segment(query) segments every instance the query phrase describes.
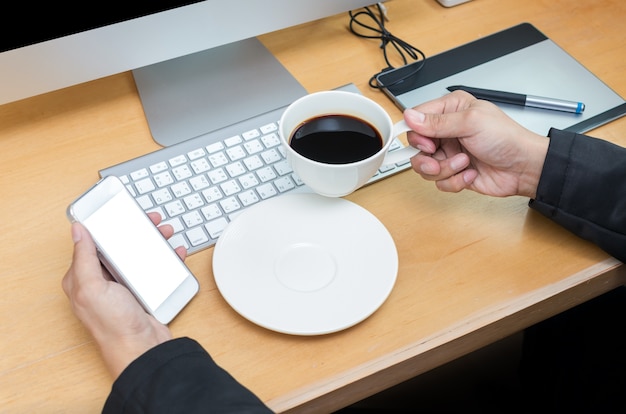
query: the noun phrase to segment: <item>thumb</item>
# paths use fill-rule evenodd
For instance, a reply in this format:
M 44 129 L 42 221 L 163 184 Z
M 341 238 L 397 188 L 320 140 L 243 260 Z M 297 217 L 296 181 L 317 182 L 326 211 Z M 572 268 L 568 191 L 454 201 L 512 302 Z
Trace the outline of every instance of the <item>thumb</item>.
M 75 290 L 84 282 L 83 279 L 91 280 L 92 275 L 96 275 L 101 274 L 99 260 L 97 256 L 95 245 L 91 237 L 86 229 L 81 224 L 74 222 L 71 228 L 71 233 L 74 246 L 72 262 L 68 270 L 62 280 L 62 287 L 67 296 L 71 299 L 75 294 Z
M 464 116 L 462 112 L 439 113 L 426 113 L 418 111 L 414 109 L 407 109 L 404 113 L 404 117 L 407 125 L 420 135 L 430 138 L 458 138 L 464 136 L 463 129 L 465 128 L 463 118 Z
M 76 222 L 72 223 L 71 231 L 72 239 L 74 243 L 73 263 L 82 263 L 85 261 L 89 263 L 94 260 L 99 261 L 97 255 L 95 243 L 89 233 L 82 224 Z

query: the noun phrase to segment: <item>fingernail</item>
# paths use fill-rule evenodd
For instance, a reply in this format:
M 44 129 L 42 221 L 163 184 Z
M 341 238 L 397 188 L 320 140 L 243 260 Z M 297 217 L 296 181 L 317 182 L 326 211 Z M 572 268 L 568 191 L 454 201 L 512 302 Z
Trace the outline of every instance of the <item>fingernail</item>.
M 420 166 L 420 170 L 424 173 L 428 175 L 432 175 L 436 173 L 437 172 L 435 166 L 431 164 L 427 163 L 425 163 Z
M 465 166 L 465 160 L 456 158 L 452 158 L 451 162 L 450 163 L 450 167 L 455 171 L 457 171 L 463 169 Z
M 463 179 L 466 184 L 472 184 L 475 179 L 477 174 L 475 170 L 468 170 L 463 173 Z
M 424 122 L 425 118 L 425 114 L 416 110 L 411 109 L 407 109 L 406 112 L 410 120 L 415 123 L 421 124 Z

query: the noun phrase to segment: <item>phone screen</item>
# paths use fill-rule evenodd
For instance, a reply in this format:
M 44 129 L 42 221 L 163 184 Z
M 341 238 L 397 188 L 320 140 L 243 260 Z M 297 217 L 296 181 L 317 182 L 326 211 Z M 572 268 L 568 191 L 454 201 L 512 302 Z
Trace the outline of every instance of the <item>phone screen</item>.
M 167 298 L 189 275 L 185 267 L 180 265 L 176 257 L 173 261 L 171 255 L 177 255 L 166 242 L 152 234 L 157 229 L 136 205 L 134 200 L 124 190 L 117 193 L 103 205 L 86 218 L 83 223 L 94 239 L 132 286 L 151 310 L 156 310 Z

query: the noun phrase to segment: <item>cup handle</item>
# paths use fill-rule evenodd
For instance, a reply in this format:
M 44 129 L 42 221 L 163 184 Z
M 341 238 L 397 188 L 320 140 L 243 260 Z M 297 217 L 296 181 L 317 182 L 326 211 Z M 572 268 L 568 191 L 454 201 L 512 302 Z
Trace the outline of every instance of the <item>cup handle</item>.
M 408 145 L 403 148 L 398 150 L 391 151 L 386 154 L 382 165 L 396 164 L 397 163 L 403 162 L 412 157 L 421 151 L 409 145 Z M 402 134 L 406 132 L 411 131 L 411 128 L 406 124 L 405 120 L 401 120 L 394 125 L 392 129 L 392 137 L 395 138 Z

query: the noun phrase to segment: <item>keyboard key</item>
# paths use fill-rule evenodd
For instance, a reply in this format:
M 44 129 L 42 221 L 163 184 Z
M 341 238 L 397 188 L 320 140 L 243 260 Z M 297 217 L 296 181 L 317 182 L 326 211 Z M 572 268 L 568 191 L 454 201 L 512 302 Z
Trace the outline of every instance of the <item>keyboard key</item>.
M 242 133 L 242 135 L 245 140 L 249 140 L 254 139 L 260 137 L 261 133 L 256 129 L 251 129 L 253 130 L 246 131 Z
M 181 201 L 180 200 L 176 200 L 172 202 L 165 205 L 164 207 L 169 217 L 173 217 L 181 214 L 185 212 L 186 211 Z
M 203 218 L 198 211 L 193 211 L 184 215 L 183 214 L 182 219 L 186 225 L 190 228 L 204 223 L 204 219 Z
M 175 218 L 161 222 L 163 223 L 160 224 L 165 225 L 171 225 L 174 230 L 175 233 L 178 233 L 184 230 L 185 228 L 181 221 L 178 217 L 175 217 Z
M 200 148 L 196 149 L 187 153 L 187 157 L 191 160 L 194 160 L 201 157 L 205 155 L 205 153 L 204 149 Z
M 226 152 L 229 157 L 231 161 L 236 161 L 241 159 L 249 155 L 245 152 L 243 147 L 238 145 L 238 146 L 233 147 L 226 150 Z
M 159 214 L 162 220 L 163 219 L 167 218 L 167 216 L 163 209 L 160 207 L 156 207 L 154 208 L 149 209 L 151 210 L 146 210 L 146 213 L 154 213 Z
M 206 233 L 205 232 L 202 228 L 203 227 L 196 227 L 186 232 L 186 235 L 190 242 L 192 246 L 196 246 L 206 242 L 209 240 Z
M 229 197 L 219 202 L 219 203 L 223 210 L 226 214 L 229 214 L 241 208 L 241 205 L 238 200 L 234 197 Z
M 254 187 L 258 185 L 259 181 L 256 176 L 252 173 L 249 173 L 241 177 L 239 177 L 239 181 L 242 188 L 245 189 L 249 189 Z
M 241 162 L 236 162 L 234 163 L 229 165 L 225 167 L 230 177 L 236 177 L 245 173 L 246 173 L 246 169 L 245 168 Z
M 294 173 L 290 175 L 292 179 L 296 184 L 297 186 L 301 186 L 305 184 L 304 183 L 297 174 Z
M 215 153 L 224 149 L 224 144 L 221 142 L 217 142 L 206 146 L 207 153 L 211 154 Z
M 261 154 L 262 159 L 264 160 L 266 164 L 271 164 L 278 161 L 282 159 L 281 154 L 274 149 L 273 149 L 266 151 Z
M 203 197 L 204 196 L 208 203 L 210 203 L 218 200 L 224 197 L 222 193 L 219 189 L 218 187 L 212 187 L 208 189 L 203 191 L 202 192 Z
M 257 175 L 260 179 L 264 183 L 275 179 L 277 176 L 273 169 L 272 168 L 268 166 L 263 168 L 256 171 Z
M 228 179 L 228 177 L 226 173 L 222 168 L 218 168 L 218 169 L 210 171 L 207 174 L 208 177 L 213 184 L 217 184 L 224 181 Z
M 229 181 L 224 183 L 220 185 L 220 187 L 223 192 L 226 196 L 229 196 L 240 192 L 241 191 L 241 187 L 240 186 L 236 180 L 231 180 Z
M 135 181 L 140 180 L 149 176 L 149 173 L 147 169 L 145 168 L 141 168 L 143 169 L 140 169 L 131 173 L 130 175 L 131 179 Z
M 219 207 L 215 204 L 211 204 L 211 205 L 204 207 L 200 210 L 201 212 L 204 216 L 207 222 L 208 221 L 209 221 L 221 216 L 222 216 L 222 212 Z
M 267 183 L 257 187 L 257 190 L 262 199 L 266 199 L 274 196 L 278 194 L 278 193 L 276 189 L 271 183 Z
M 401 162 L 396 163 L 395 166 L 397 167 L 401 167 L 411 163 L 410 159 L 406 159 L 408 160 L 405 160 Z
M 258 202 L 260 200 L 256 193 L 252 190 L 248 190 L 238 195 L 239 199 L 242 205 L 246 207 Z
M 190 163 L 191 166 L 195 174 L 200 174 L 209 170 L 211 167 L 207 159 L 205 158 L 200 158 Z
M 273 133 L 266 135 L 264 135 L 261 139 L 266 148 L 271 148 L 280 144 L 280 140 L 277 134 Z
M 395 138 L 392 142 L 389 148 L 389 151 L 391 151 L 399 149 L 403 147 L 403 146 L 397 138 Z
M 163 204 L 165 203 L 173 200 L 173 196 L 167 188 L 163 189 L 161 189 L 153 192 L 152 195 L 153 198 L 157 204 Z
M 167 164 L 163 161 L 152 165 L 149 167 L 152 174 L 156 174 L 161 172 L 167 170 L 168 168 Z
M 171 184 L 174 183 L 174 179 L 168 171 L 167 171 L 154 175 L 154 180 L 157 186 L 159 187 L 163 187 Z
M 220 152 L 212 154 L 208 157 L 209 161 L 214 168 L 215 168 L 228 164 L 229 161 L 224 152 Z
M 211 238 L 215 239 L 219 237 L 228 224 L 228 221 L 222 217 L 205 224 L 205 228 L 211 237 Z
M 200 176 L 195 176 L 189 179 L 189 183 L 193 188 L 196 192 L 207 187 L 211 185 L 211 184 L 208 179 L 205 175 L 198 175 Z
M 188 165 L 184 164 L 172 169 L 172 173 L 173 173 L 175 178 L 179 181 L 183 180 L 192 176 L 193 174 Z
M 294 171 L 293 170 L 290 165 L 286 160 L 283 160 L 278 162 L 273 165 L 274 169 L 278 172 L 278 174 L 282 176 L 290 173 Z
M 188 196 L 183 199 L 184 202 L 187 207 L 188 210 L 192 210 L 200 207 L 204 205 L 204 202 L 202 198 L 199 193 L 195 193 L 193 194 Z
M 224 140 L 224 144 L 228 147 L 232 147 L 233 146 L 241 143 L 242 142 L 242 138 L 241 137 L 237 135 L 238 136 L 233 136 Z
M 139 194 L 145 194 L 152 191 L 156 188 L 151 179 L 150 178 L 146 178 L 144 179 L 139 181 L 135 183 L 135 186 Z
M 172 158 L 168 161 L 171 167 L 175 167 L 182 164 L 186 163 L 187 161 L 186 157 L 183 155 L 179 155 L 177 156 Z
M 278 190 L 282 193 L 291 190 L 295 188 L 295 184 L 288 175 L 287 177 L 282 177 L 274 181 L 274 183 Z
M 180 198 L 185 196 L 191 193 L 192 191 L 187 182 L 183 181 L 175 184 L 170 187 L 175 197 Z
M 272 132 L 277 131 L 278 127 L 276 123 L 270 123 L 260 127 L 261 132 L 264 134 L 268 134 Z
M 256 170 L 256 169 L 261 167 L 265 165 L 264 164 L 262 160 L 256 155 L 252 156 L 245 159 L 244 158 L 243 162 L 247 169 L 250 171 Z
M 395 168 L 395 165 L 391 164 L 392 165 L 382 165 L 379 169 L 378 171 L 382 173 L 389 171 Z
M 176 234 L 167 240 L 172 248 L 176 248 L 182 246 L 186 248 L 184 249 L 189 249 L 190 247 L 186 240 L 183 236 L 182 234 Z
M 248 153 L 249 155 L 255 154 L 264 150 L 265 149 L 263 145 L 262 145 L 260 141 L 255 139 L 244 144 L 244 147 Z

